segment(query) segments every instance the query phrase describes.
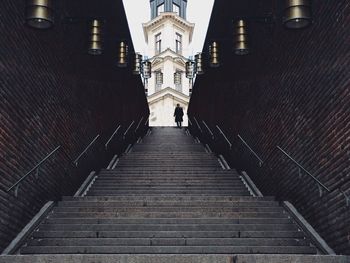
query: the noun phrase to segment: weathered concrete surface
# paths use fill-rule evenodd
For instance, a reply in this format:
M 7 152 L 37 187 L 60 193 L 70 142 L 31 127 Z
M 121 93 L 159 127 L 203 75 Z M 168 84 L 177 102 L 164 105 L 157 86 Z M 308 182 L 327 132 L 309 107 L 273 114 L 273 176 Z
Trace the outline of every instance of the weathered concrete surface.
M 155 263 L 350 263 L 350 256 L 314 256 L 286 255 L 36 255 L 34 256 L 0 256 L 0 263 L 79 263 Z

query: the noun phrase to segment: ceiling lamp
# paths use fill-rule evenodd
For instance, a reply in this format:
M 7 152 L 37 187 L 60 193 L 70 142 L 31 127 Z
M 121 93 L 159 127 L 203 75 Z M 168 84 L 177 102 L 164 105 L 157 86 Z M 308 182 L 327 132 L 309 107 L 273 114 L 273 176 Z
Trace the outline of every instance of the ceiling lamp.
M 101 55 L 103 51 L 103 39 L 102 26 L 102 22 L 101 20 L 93 19 L 91 23 L 90 42 L 89 41 L 88 53 L 92 55 Z
M 27 0 L 26 5 L 26 15 L 25 13 L 26 24 L 34 28 L 41 29 L 47 29 L 51 27 L 54 23 L 54 15 L 52 1 L 50 0 Z
M 142 55 L 138 53 L 135 53 L 134 62 L 133 74 L 136 75 L 140 75 L 142 66 Z
M 191 79 L 195 78 L 194 77 L 195 71 L 195 62 L 191 60 L 188 60 L 186 63 L 186 67 L 185 65 L 186 71 L 186 78 Z
M 219 47 L 217 42 L 215 40 L 209 47 L 210 62 L 210 66 L 213 67 L 218 67 L 220 66 L 219 55 Z
M 304 28 L 311 24 L 312 19 L 311 10 L 311 4 L 310 0 L 285 0 L 285 6 L 283 19 L 283 23 L 286 28 L 293 29 L 299 29 Z
M 118 67 L 127 67 L 128 48 L 127 44 L 123 41 L 119 44 L 118 61 Z
M 200 75 L 204 74 L 203 56 L 203 54 L 202 53 L 199 53 L 195 55 L 195 60 L 196 70 L 196 74 Z
M 248 38 L 247 25 L 246 21 L 245 21 L 241 19 L 235 22 L 234 23 L 234 51 L 236 55 L 245 55 L 249 54 Z

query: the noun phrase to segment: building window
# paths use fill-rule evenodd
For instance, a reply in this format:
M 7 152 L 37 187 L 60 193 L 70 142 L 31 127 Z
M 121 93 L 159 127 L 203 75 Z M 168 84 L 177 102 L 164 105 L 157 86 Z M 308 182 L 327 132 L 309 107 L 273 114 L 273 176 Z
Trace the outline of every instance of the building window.
M 177 14 L 179 17 L 180 15 L 180 7 L 178 5 L 174 4 L 173 5 L 173 12 Z
M 155 53 L 158 54 L 161 52 L 161 33 L 160 33 L 156 35 L 155 38 Z
M 163 82 L 163 74 L 160 70 L 156 72 L 155 73 L 155 78 L 156 76 L 155 83 L 155 90 L 156 92 L 161 90 L 161 89 Z
M 176 71 L 174 74 L 174 79 L 175 89 L 180 92 L 182 92 L 182 73 L 180 71 Z
M 182 52 L 182 35 L 181 35 L 178 33 L 176 33 L 176 38 L 175 43 L 176 41 L 175 45 L 176 53 L 177 53 L 181 54 Z
M 164 12 L 164 4 L 160 4 L 162 5 L 157 6 L 157 15 L 156 13 L 157 16 L 161 14 L 160 13 Z

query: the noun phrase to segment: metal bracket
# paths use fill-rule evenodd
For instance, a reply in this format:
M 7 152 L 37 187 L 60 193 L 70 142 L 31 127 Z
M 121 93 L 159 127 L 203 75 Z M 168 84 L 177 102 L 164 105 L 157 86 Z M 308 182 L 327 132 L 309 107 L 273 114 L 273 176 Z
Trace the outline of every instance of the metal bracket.
M 300 180 L 302 177 L 302 172 L 300 167 L 298 167 L 298 176 Z
M 350 205 L 350 196 L 345 193 L 345 192 L 340 189 L 339 190 L 343 195 L 345 199 L 346 205 L 348 208 Z
M 317 183 L 319 194 L 319 196 L 322 197 L 323 195 L 323 191 L 322 187 L 318 184 Z
M 35 177 L 37 181 L 39 178 L 40 167 L 39 166 L 36 170 Z
M 16 198 L 18 197 L 18 193 L 20 186 L 20 184 L 18 184 L 15 188 L 14 194 Z

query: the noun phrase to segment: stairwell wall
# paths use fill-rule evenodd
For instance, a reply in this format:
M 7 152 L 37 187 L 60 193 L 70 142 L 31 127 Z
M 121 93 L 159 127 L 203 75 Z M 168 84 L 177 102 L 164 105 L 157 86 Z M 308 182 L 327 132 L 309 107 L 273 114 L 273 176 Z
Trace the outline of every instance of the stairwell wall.
M 205 120 L 213 129 L 218 123 L 234 144 L 233 151 L 225 150 L 226 156 L 234 166 L 246 170 L 265 195 L 276 195 L 278 200 L 290 200 L 337 253 L 350 254 L 350 209 L 341 190 L 350 196 L 350 113 L 349 109 L 350 105 L 350 30 L 348 24 L 350 17 L 350 5 L 348 1 L 312 1 L 314 21 L 311 27 L 298 31 L 285 30 L 279 22 L 275 24 L 250 23 L 250 38 L 253 52 L 247 56 L 235 56 L 232 51 L 230 20 L 236 15 L 233 10 L 242 10 L 243 1 L 238 1 L 232 6 L 216 1 L 207 37 L 207 44 L 210 40 L 221 39 L 221 52 L 222 66 L 216 69 L 208 69 L 205 75 L 197 77 L 189 108 L 189 115 Z M 317 185 L 304 174 L 299 177 L 298 167 L 286 158 L 276 149 L 277 145 L 281 146 L 331 190 L 331 193 L 324 193 L 320 196 Z M 258 162 L 237 139 L 237 133 L 241 135 L 262 158 L 266 163 L 260 168 Z M 273 8 L 273 1 L 249 1 L 249 5 L 257 7 L 258 13 L 266 13 Z
M 0 250 L 1 252 L 25 225 L 48 200 L 57 200 L 63 195 L 72 195 L 92 169 L 98 169 L 105 165 L 112 153 L 103 151 L 103 145 L 120 123 L 124 131 L 133 119 L 136 123 L 143 115 L 146 119 L 149 112 L 140 77 L 131 75 L 131 68 L 121 69 L 116 67 L 116 32 L 129 42 L 130 53 L 133 49 L 122 1 L 98 0 L 98 7 L 90 6 L 84 1 L 58 1 L 62 4 L 56 10 L 56 23 L 52 29 L 43 31 L 32 29 L 24 25 L 24 17 L 25 1 L 2 0 L 0 11 L 0 127 Z M 88 15 L 92 16 L 107 17 L 105 32 L 105 55 L 94 57 L 87 55 Z M 42 166 L 38 181 L 33 174 L 20 188 L 18 198 L 14 197 L 13 192 L 8 193 L 5 191 L 59 144 L 63 148 Z M 69 158 L 75 159 L 98 133 L 102 136 L 83 158 L 77 167 L 72 166 Z M 66 20 L 65 16 L 76 16 L 84 18 L 76 21 Z

